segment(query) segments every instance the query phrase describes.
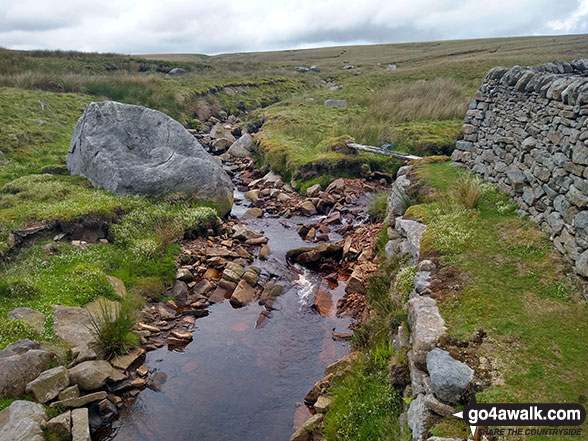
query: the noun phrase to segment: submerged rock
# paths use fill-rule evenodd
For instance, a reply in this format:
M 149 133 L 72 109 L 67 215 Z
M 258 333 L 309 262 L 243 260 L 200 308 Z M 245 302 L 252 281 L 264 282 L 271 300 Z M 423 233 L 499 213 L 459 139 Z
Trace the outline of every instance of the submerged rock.
M 161 112 L 143 107 L 109 101 L 97 103 L 90 103 L 76 125 L 66 160 L 70 174 L 85 176 L 94 186 L 101 187 L 120 195 L 139 194 L 159 196 L 171 193 L 184 193 L 202 200 L 213 201 L 223 214 L 229 213 L 233 202 L 233 184 L 222 168 L 181 124 Z

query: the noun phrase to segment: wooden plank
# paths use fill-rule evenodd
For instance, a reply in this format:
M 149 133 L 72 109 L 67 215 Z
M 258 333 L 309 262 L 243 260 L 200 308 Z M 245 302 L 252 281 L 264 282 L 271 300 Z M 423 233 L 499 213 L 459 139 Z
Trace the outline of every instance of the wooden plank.
M 422 158 L 420 156 L 412 155 L 394 151 L 389 151 L 376 147 L 372 146 L 368 146 L 355 143 L 346 143 L 347 146 L 354 149 L 371 153 L 378 154 L 391 157 L 405 161 L 409 161 Z

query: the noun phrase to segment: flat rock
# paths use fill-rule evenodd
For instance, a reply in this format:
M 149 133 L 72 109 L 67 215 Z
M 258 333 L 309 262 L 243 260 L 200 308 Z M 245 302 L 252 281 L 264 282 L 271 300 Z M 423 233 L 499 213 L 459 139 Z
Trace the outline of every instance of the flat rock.
M 340 100 L 330 99 L 324 101 L 324 106 L 327 107 L 347 107 L 347 105 L 348 105 L 346 100 Z
M 111 365 L 116 368 L 125 371 L 137 360 L 143 355 L 145 354 L 145 350 L 142 348 L 136 348 L 132 350 L 127 354 L 118 356 L 111 360 Z
M 53 323 L 53 328 L 56 336 L 66 343 L 75 346 L 82 344 L 88 344 L 94 341 L 94 336 L 90 328 L 91 319 L 89 313 L 86 309 L 77 307 L 70 307 L 58 305 L 55 308 Z
M 26 392 L 32 394 L 38 402 L 44 404 L 58 396 L 62 390 L 69 386 L 70 380 L 68 370 L 63 365 L 55 368 L 44 371 L 34 380 L 27 384 L 26 388 Z
M 49 407 L 53 407 L 76 408 L 81 407 L 93 402 L 100 401 L 107 397 L 107 392 L 103 391 L 96 392 L 84 395 L 74 398 L 69 398 L 51 403 Z
M 333 308 L 333 304 L 332 297 L 331 293 L 329 291 L 319 290 L 317 293 L 315 300 L 312 306 L 314 308 L 318 311 L 321 316 L 330 316 L 332 312 Z
M 23 353 L 8 356 L 0 358 L 0 398 L 8 398 L 24 396 L 27 384 L 36 379 L 41 373 L 49 368 L 51 361 L 51 354 L 47 351 L 35 349 L 31 349 Z
M 111 378 L 112 372 L 112 366 L 106 360 L 94 360 L 90 361 L 86 361 L 73 367 L 69 370 L 70 378 L 70 382 L 72 385 L 77 384 L 80 388 L 80 389 L 89 391 L 98 389 L 104 385 L 107 379 Z
M 110 101 L 90 103 L 76 125 L 66 160 L 70 174 L 86 177 L 94 186 L 104 188 L 118 195 L 141 194 L 159 196 L 171 193 L 183 193 L 200 200 L 215 202 L 223 215 L 231 211 L 233 200 L 233 185 L 230 178 L 218 163 L 202 147 L 194 137 L 179 123 L 161 112 L 143 107 Z M 224 137 L 232 136 L 223 133 Z
M 438 348 L 435 348 L 427 354 L 426 359 L 427 370 L 431 379 L 431 388 L 436 396 L 447 402 L 454 403 L 459 401 L 463 393 L 473 378 L 474 372 L 469 366 L 455 359 L 446 351 Z
M 238 284 L 230 299 L 230 303 L 235 307 L 241 307 L 245 306 L 251 302 L 255 294 L 255 290 L 244 280 L 241 280 Z
M 89 417 L 89 413 L 87 408 L 80 408 L 72 410 L 71 420 L 72 422 L 72 441 L 91 441 L 90 434 Z
M 47 419 L 43 405 L 29 401 L 17 400 L 0 412 L 0 441 L 45 441 L 43 433 L 43 428 Z
M 40 334 L 44 334 L 45 324 L 45 319 L 44 315 L 37 311 L 33 309 L 25 307 L 18 307 L 9 312 L 6 316 L 10 319 L 15 319 L 20 320 L 26 323 L 32 327 L 36 331 Z

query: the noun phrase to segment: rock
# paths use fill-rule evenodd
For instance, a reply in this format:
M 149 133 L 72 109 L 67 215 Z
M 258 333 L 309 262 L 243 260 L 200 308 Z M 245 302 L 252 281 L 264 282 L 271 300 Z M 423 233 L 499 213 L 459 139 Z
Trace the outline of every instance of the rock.
M 233 238 L 239 240 L 245 241 L 251 239 L 261 237 L 261 234 L 254 231 L 250 229 L 246 226 L 241 224 L 236 224 L 233 230 Z
M 37 311 L 27 307 L 19 307 L 12 310 L 7 314 L 7 318 L 12 319 L 21 320 L 29 325 L 36 331 L 40 334 L 43 334 L 45 329 L 45 319 L 44 315 Z
M 62 390 L 69 386 L 70 379 L 68 371 L 63 365 L 55 368 L 44 371 L 34 380 L 28 383 L 26 387 L 26 392 L 32 394 L 39 403 L 44 404 L 58 396 Z
M 431 276 L 429 271 L 418 271 L 414 277 L 414 286 L 416 293 L 421 294 L 428 289 L 431 283 Z
M 64 389 L 59 393 L 58 398 L 60 401 L 74 398 L 78 398 L 80 395 L 79 387 L 78 385 L 74 385 Z
M 588 278 L 588 250 L 580 254 L 577 259 L 575 264 L 575 268 L 578 273 L 579 274 L 584 277 Z
M 440 401 L 435 398 L 433 394 L 429 394 L 424 397 L 425 402 L 425 406 L 431 411 L 439 415 L 446 417 L 450 417 L 456 412 L 455 408 Z
M 418 271 L 426 271 L 430 272 L 434 270 L 435 269 L 435 265 L 432 261 L 428 260 L 422 260 L 418 265 Z
M 326 243 L 318 245 L 315 247 L 303 247 L 289 250 L 286 255 L 287 259 L 291 261 L 293 260 L 302 264 L 315 264 L 324 258 L 329 258 L 340 259 L 342 255 L 343 249 L 342 245 L 336 244 Z
M 341 358 L 327 366 L 325 370 L 325 376 L 331 374 L 336 374 L 346 370 L 351 367 L 352 362 L 357 359 L 361 357 L 360 353 L 356 351 L 349 354 Z
M 79 408 L 72 410 L 71 414 L 72 428 L 72 441 L 91 441 L 90 435 L 89 422 L 89 413 L 87 408 Z
M 223 271 L 222 278 L 226 280 L 231 282 L 238 283 L 243 275 L 245 271 L 242 265 L 240 265 L 234 262 L 229 262 Z
M 178 76 L 183 75 L 186 73 L 185 69 L 181 68 L 172 68 L 167 74 L 167 75 L 174 76 Z
M 52 419 L 47 422 L 47 430 L 51 433 L 52 441 L 71 441 L 71 411 L 67 411 Z
M 309 200 L 305 200 L 304 202 L 300 204 L 300 208 L 302 212 L 304 215 L 311 216 L 317 214 L 317 212 L 316 208 L 313 203 Z
M 319 290 L 312 306 L 314 308 L 319 312 L 321 316 L 330 316 L 333 309 L 333 303 L 331 293 L 323 290 Z
M 102 400 L 107 397 L 107 393 L 104 391 L 100 391 L 77 397 L 67 398 L 63 400 L 57 401 L 50 404 L 50 408 L 51 407 L 76 408 L 81 407 L 94 402 Z
M 99 297 L 91 303 L 86 304 L 85 308 L 89 313 L 93 320 L 97 323 L 102 323 L 105 317 L 109 317 L 113 320 L 118 317 L 121 306 L 119 302 L 110 300 L 103 297 Z M 85 327 L 90 327 L 92 323 L 88 323 Z
M 29 339 L 22 339 L 11 344 L 4 349 L 0 351 L 0 358 L 4 358 L 9 357 L 15 355 L 19 355 L 24 353 L 32 349 L 40 349 L 40 343 L 33 341 Z
M 212 142 L 212 151 L 216 153 L 221 152 L 227 149 L 232 143 L 229 139 L 225 138 L 219 138 L 221 139 L 217 139 Z
M 28 401 L 17 400 L 0 412 L 0 440 L 5 441 L 45 441 L 43 430 L 47 419 L 44 408 L 41 404 L 35 403 Z
M 411 255 L 412 255 L 414 264 L 418 263 L 420 251 L 420 242 L 422 235 L 426 229 L 426 225 L 416 221 L 398 217 L 395 222 L 395 228 L 401 235 L 407 239 Z
M 260 192 L 259 190 L 254 189 L 247 191 L 244 195 L 245 197 L 253 202 L 255 202 L 259 200 L 259 196 Z
M 187 268 L 178 268 L 176 272 L 176 279 L 185 282 L 190 282 L 194 280 L 194 277 L 191 271 Z
M 230 302 L 233 307 L 241 307 L 245 306 L 251 302 L 255 294 L 255 290 L 244 280 L 241 280 L 238 284 L 230 299 Z
M 156 372 L 149 380 L 148 387 L 153 390 L 156 391 L 161 391 L 162 386 L 166 383 L 167 379 L 167 375 L 165 373 L 161 372 Z
M 85 176 L 94 186 L 101 187 L 120 195 L 139 194 L 159 196 L 171 193 L 185 193 L 193 198 L 215 202 L 223 215 L 231 211 L 233 200 L 233 184 L 220 165 L 209 155 L 189 132 L 180 124 L 161 112 L 143 107 L 108 101 L 90 103 L 79 120 L 74 131 L 66 161 L 71 174 Z
M 311 70 L 315 72 L 320 72 L 320 68 L 319 67 L 315 65 L 311 65 L 310 67 L 310 71 Z
M 35 349 L 31 349 L 23 353 L 0 357 L 0 399 L 24 396 L 27 384 L 36 379 L 41 373 L 49 368 L 51 360 L 51 354 L 47 351 Z
M 300 428 L 296 430 L 292 436 L 290 437 L 290 441 L 312 441 L 312 432 L 322 423 L 323 417 L 323 413 L 317 413 L 309 418 Z
M 314 197 L 318 195 L 318 194 L 322 189 L 321 185 L 320 184 L 316 184 L 309 187 L 308 188 L 306 192 L 307 196 L 310 197 Z
M 243 217 L 244 219 L 251 218 L 258 218 L 262 217 L 264 212 L 261 208 L 254 207 L 249 209 L 248 209 Z
M 345 189 L 345 182 L 342 178 L 338 178 L 330 183 L 327 187 L 325 191 L 328 193 L 342 193 Z
M 346 293 L 355 293 L 366 294 L 366 287 L 365 283 L 366 275 L 364 270 L 362 266 L 358 264 L 354 269 L 352 273 L 347 282 L 345 289 Z
M 57 337 L 66 343 L 73 346 L 77 346 L 81 344 L 88 344 L 94 341 L 94 336 L 89 326 L 91 322 L 90 314 L 87 310 L 82 308 L 57 305 L 55 309 L 53 321 L 53 329 Z
M 426 369 L 426 357 L 428 352 L 436 346 L 439 339 L 445 332 L 445 323 L 439 312 L 436 302 L 433 298 L 429 297 L 417 296 L 408 301 L 409 324 L 411 329 L 411 335 L 412 347 L 415 363 L 420 369 Z
M 314 404 L 318 400 L 319 396 L 329 388 L 333 379 L 335 375 L 330 373 L 320 380 L 316 382 L 307 394 L 304 399 L 305 403 Z
M 258 282 L 260 270 L 259 268 L 255 266 L 251 266 L 243 275 L 243 280 L 245 280 L 251 287 L 255 287 L 255 286 Z
M 407 419 L 408 425 L 412 432 L 412 437 L 413 441 L 424 441 L 429 428 L 432 422 L 432 414 L 425 405 L 424 395 L 420 394 L 410 403 L 407 415 Z
M 329 407 L 331 403 L 331 399 L 321 394 L 313 406 L 317 413 L 325 413 Z
M 327 107 L 347 107 L 347 105 L 348 105 L 346 100 L 329 99 L 324 101 L 324 106 Z
M 260 249 L 258 257 L 261 259 L 263 259 L 267 257 L 270 253 L 271 252 L 269 246 L 268 248 L 267 244 L 263 244 Z
M 90 391 L 98 389 L 104 385 L 107 379 L 109 379 L 112 374 L 112 366 L 107 361 L 101 360 L 94 360 L 92 361 L 86 361 L 75 366 L 69 370 L 70 378 L 70 382 L 72 385 L 76 384 L 81 388 L 79 389 Z
M 458 402 L 470 382 L 473 378 L 474 372 L 471 368 L 459 361 L 454 359 L 448 352 L 438 348 L 434 348 L 426 355 L 426 364 L 431 380 L 431 388 L 436 396 L 445 401 L 452 403 Z
M 147 352 L 142 348 L 136 348 L 125 355 L 121 355 L 117 356 L 110 361 L 112 367 L 125 371 L 129 369 L 130 366 L 142 356 Z
M 400 353 L 403 349 L 408 347 L 410 343 L 409 342 L 409 337 L 408 332 L 404 325 L 399 325 L 397 332 L 395 336 L 392 341 L 393 348 L 395 353 Z
M 242 158 L 250 156 L 253 146 L 253 139 L 251 135 L 247 133 L 243 134 L 238 140 L 233 143 L 228 150 L 228 152 L 231 156 L 236 157 Z
M 107 274 L 106 278 L 115 293 L 118 297 L 124 298 L 127 294 L 126 288 L 124 282 L 120 279 L 116 277 L 108 275 Z

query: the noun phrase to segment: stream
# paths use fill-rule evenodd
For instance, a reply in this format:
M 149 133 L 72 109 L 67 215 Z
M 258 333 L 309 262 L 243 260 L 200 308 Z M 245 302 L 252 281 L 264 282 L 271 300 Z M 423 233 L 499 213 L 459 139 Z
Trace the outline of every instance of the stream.
M 284 272 L 285 289 L 276 300 L 270 317 L 257 326 L 258 317 L 265 309 L 256 302 L 235 310 L 228 301 L 209 306 L 210 316 L 196 320 L 193 342 L 180 351 L 172 351 L 165 347 L 147 353 L 145 363 L 151 373 L 162 372 L 167 375 L 167 381 L 158 392 L 148 389 L 142 391 L 130 407 L 121 409 L 120 417 L 112 423 L 112 431 L 106 439 L 121 441 L 161 441 L 166 440 L 189 441 L 287 441 L 294 430 L 310 416 L 310 411 L 303 403 L 303 398 L 316 381 L 322 378 L 326 366 L 349 352 L 349 342 L 334 341 L 331 334 L 333 328 L 349 332 L 350 317 L 336 317 L 337 301 L 345 295 L 345 282 L 328 285 L 321 274 L 286 262 L 286 252 L 295 247 L 313 246 L 302 239 L 296 231 L 296 225 L 315 221 L 321 217 L 271 217 L 266 214 L 263 218 L 242 220 L 247 226 L 267 236 L 271 254 L 268 260 L 256 260 L 252 263 L 271 273 Z M 330 315 L 322 316 L 312 307 L 318 289 L 331 291 L 333 306 Z M 250 205 L 241 191 L 236 190 L 232 216 L 241 218 Z M 357 202 L 364 215 L 357 218 L 365 220 L 365 200 Z M 333 232 L 329 241 L 336 241 L 341 238 Z M 235 181 L 239 188 L 238 174 Z

